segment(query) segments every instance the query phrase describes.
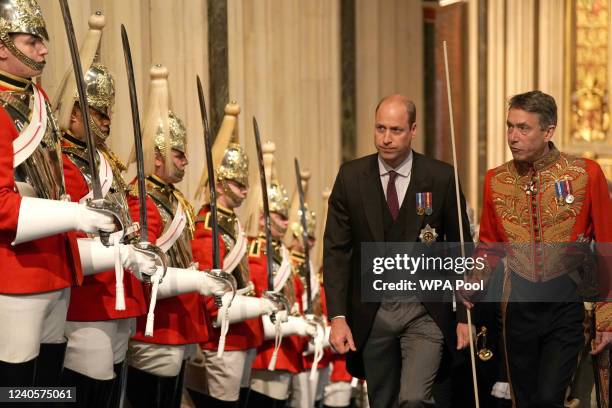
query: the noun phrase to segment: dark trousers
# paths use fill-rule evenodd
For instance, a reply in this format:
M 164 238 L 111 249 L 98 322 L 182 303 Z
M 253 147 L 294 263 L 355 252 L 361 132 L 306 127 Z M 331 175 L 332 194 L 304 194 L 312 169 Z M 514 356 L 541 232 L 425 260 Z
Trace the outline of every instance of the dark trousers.
M 542 303 L 511 302 L 507 304 L 506 323 L 506 343 L 511 384 L 518 408 L 563 408 L 566 390 L 577 367 L 579 353 L 584 341 L 583 329 L 584 307 L 582 302 Z
M 404 408 L 425 408 L 434 406 L 432 388 L 441 361 L 444 340 L 442 332 L 421 303 L 382 303 L 378 311 L 370 334 L 363 348 L 363 358 L 369 398 L 371 408 L 390 408 L 398 406 Z

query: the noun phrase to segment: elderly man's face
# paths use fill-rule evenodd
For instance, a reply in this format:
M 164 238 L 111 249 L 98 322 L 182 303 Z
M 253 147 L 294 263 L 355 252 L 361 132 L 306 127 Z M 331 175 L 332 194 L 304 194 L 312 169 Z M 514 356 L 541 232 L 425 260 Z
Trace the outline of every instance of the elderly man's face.
M 375 145 L 378 151 L 379 156 L 383 160 L 390 166 L 394 168 L 401 164 L 406 158 L 411 150 L 411 143 L 416 135 L 416 123 L 409 124 L 406 104 L 401 101 L 391 99 L 381 103 L 375 117 Z
M 540 127 L 539 114 L 525 111 L 521 109 L 509 109 L 507 117 L 507 139 L 508 145 L 512 153 L 514 160 L 528 162 L 533 162 L 543 156 L 548 150 L 548 143 L 551 139 L 554 133 L 555 126 L 550 126 L 547 128 Z

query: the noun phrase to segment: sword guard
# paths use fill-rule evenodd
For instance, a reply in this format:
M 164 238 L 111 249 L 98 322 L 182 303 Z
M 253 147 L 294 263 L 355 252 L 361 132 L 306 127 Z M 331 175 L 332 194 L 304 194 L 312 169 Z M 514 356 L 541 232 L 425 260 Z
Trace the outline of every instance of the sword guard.
M 210 276 L 215 279 L 223 282 L 229 286 L 232 293 L 232 296 L 230 300 L 230 305 L 236 295 L 237 287 L 237 282 L 234 276 L 226 272 L 221 269 L 212 269 L 205 272 Z M 215 305 L 220 309 L 223 305 L 222 298 L 219 296 L 214 296 L 215 301 Z
M 263 293 L 263 297 L 271 301 L 277 305 L 278 311 L 285 310 L 289 316 L 290 310 L 289 303 L 285 296 L 281 293 L 272 291 L 267 291 Z M 270 319 L 274 324 L 276 320 L 276 313 L 270 314 Z
M 165 253 L 158 247 L 148 242 L 138 242 L 133 244 L 134 249 L 148 256 L 153 255 L 156 259 L 158 264 L 162 267 L 163 271 L 162 276 L 159 282 L 161 284 L 167 273 L 167 261 Z M 152 279 L 153 275 L 142 274 L 142 279 L 145 284 L 153 284 Z
M 121 207 L 117 204 L 111 201 L 104 199 L 88 199 L 86 202 L 86 206 L 90 209 L 110 216 L 114 218 L 114 222 L 117 227 L 117 231 L 123 231 L 125 232 L 123 223 L 121 219 L 121 215 L 122 211 Z M 100 239 L 103 245 L 107 247 L 111 245 L 110 240 L 110 233 L 103 231 L 99 232 Z M 121 240 L 123 240 L 123 235 Z

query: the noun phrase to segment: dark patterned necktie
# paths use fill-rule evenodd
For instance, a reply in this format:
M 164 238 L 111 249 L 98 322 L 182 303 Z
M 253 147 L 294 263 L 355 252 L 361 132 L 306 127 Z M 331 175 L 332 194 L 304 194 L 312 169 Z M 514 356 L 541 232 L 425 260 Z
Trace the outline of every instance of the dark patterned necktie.
M 386 197 L 388 206 L 392 216 L 393 220 L 396 220 L 399 212 L 399 204 L 397 192 L 395 184 L 396 179 L 398 175 L 395 171 L 391 171 L 387 174 L 389 174 L 389 178 L 387 186 L 387 192 Z

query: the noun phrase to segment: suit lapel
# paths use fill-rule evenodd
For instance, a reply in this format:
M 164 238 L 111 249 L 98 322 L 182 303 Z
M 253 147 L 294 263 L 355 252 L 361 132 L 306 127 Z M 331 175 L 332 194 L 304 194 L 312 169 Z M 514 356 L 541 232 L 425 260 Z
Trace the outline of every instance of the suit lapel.
M 422 155 L 419 154 L 413 151 L 413 161 L 409 186 L 408 186 L 402 205 L 405 209 L 408 223 L 405 230 L 405 237 L 406 241 L 411 242 L 417 241 L 420 233 L 425 215 L 418 215 L 416 211 L 416 193 L 427 191 L 427 181 L 424 177 L 426 173 L 422 169 Z
M 384 241 L 384 234 L 381 199 L 382 188 L 378 166 L 378 155 L 371 155 L 372 159 L 359 181 L 361 196 L 367 221 L 374 241 Z

